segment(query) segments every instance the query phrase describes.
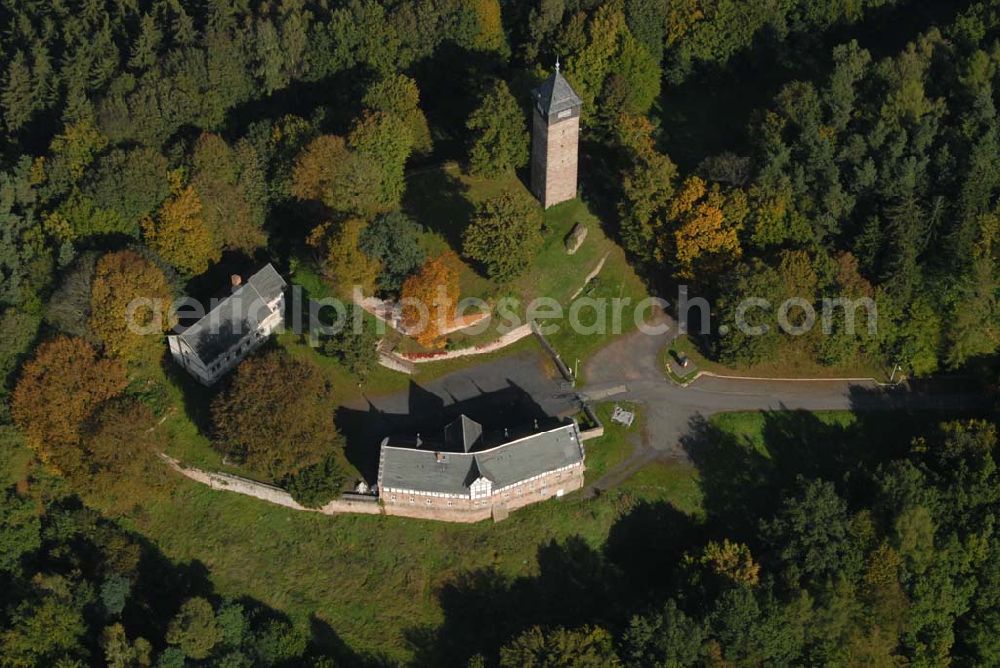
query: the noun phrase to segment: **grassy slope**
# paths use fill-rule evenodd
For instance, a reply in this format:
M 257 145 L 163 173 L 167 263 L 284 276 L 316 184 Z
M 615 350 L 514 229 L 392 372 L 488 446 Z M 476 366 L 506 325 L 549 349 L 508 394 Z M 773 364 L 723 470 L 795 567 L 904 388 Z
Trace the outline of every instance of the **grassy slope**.
M 436 596 L 439 587 L 463 571 L 492 566 L 507 576 L 536 574 L 535 553 L 541 544 L 579 534 L 593 547 L 602 544 L 623 508 L 636 499 L 668 502 L 683 512 L 701 517 L 706 490 L 699 470 L 690 464 L 655 462 L 624 482 L 620 489 L 588 501 L 577 493 L 518 511 L 501 524 L 458 525 L 385 517 L 353 516 L 330 517 L 296 512 L 247 498 L 183 482 L 173 497 L 152 502 L 132 524 L 175 560 L 203 562 L 221 593 L 252 596 L 305 622 L 312 614 L 327 623 L 351 647 L 363 652 L 385 652 L 397 660 L 408 657 L 406 630 L 441 622 L 441 611 Z M 768 418 L 756 412 L 714 416 L 711 423 L 741 447 L 767 458 L 764 433 Z M 592 463 L 608 468 L 628 454 L 621 432 L 612 428 L 604 439 L 586 444 Z M 847 427 L 855 422 L 850 413 L 817 413 L 818 424 Z M 602 414 L 610 410 L 610 404 L 601 406 Z
M 438 624 L 443 617 L 437 595 L 441 586 L 467 570 L 489 567 L 509 576 L 536 575 L 538 546 L 579 534 L 590 545 L 600 547 L 618 518 L 637 500 L 664 501 L 700 519 L 717 506 L 719 493 L 753 494 L 755 488 L 728 488 L 748 461 L 769 462 L 761 491 L 777 479 L 794 474 L 781 463 L 815 474 L 802 451 L 841 440 L 830 435 L 847 435 L 853 444 L 869 452 L 909 437 L 897 433 L 902 415 L 890 414 L 863 418 L 847 412 L 799 413 L 733 413 L 714 416 L 709 422 L 723 458 L 699 460 L 698 468 L 686 463 L 653 463 L 624 482 L 619 489 L 590 500 L 577 493 L 515 512 L 506 522 L 458 525 L 385 517 L 355 516 L 331 517 L 293 511 L 231 493 L 214 491 L 184 479 L 170 496 L 151 497 L 143 508 L 124 523 L 149 537 L 169 558 L 181 563 L 198 562 L 205 566 L 220 595 L 249 596 L 285 612 L 304 625 L 313 622 L 313 629 L 327 627 L 354 650 L 404 660 L 411 656 L 406 631 Z M 3 444 L 0 471 L 6 480 L 21 479 L 27 454 L 25 447 L 13 439 Z M 605 438 L 586 444 L 595 466 L 603 455 L 606 468 L 623 455 L 622 433 L 611 430 Z M 917 424 L 906 432 L 920 429 L 937 419 L 929 415 Z M 334 645 L 338 639 L 320 632 L 320 639 Z
M 687 354 L 698 369 L 725 375 L 738 375 L 773 378 L 873 378 L 883 382 L 888 381 L 891 370 L 862 355 L 848 363 L 835 366 L 826 366 L 816 361 L 801 346 L 787 345 L 781 349 L 781 354 L 772 360 L 752 365 L 742 365 L 728 366 L 708 359 L 689 336 L 680 336 L 675 341 L 676 349 Z
M 313 614 L 331 626 L 351 647 L 364 652 L 383 651 L 396 658 L 406 657 L 405 630 L 441 622 L 436 593 L 440 586 L 462 571 L 491 566 L 508 575 L 525 575 L 535 573 L 535 551 L 540 544 L 578 534 L 595 547 L 604 540 L 617 512 L 612 497 L 587 502 L 576 495 L 521 510 L 499 525 L 486 522 L 468 526 L 385 517 L 353 516 L 330 517 L 296 512 L 251 499 L 185 482 L 173 497 L 150 505 L 133 526 L 149 537 L 175 561 L 199 561 L 207 567 L 221 594 L 252 596 L 304 622 Z
M 508 284 L 498 284 L 482 276 L 471 266 L 463 264 L 460 273 L 462 297 L 479 297 L 492 302 L 511 295 L 521 301 L 520 316 L 531 299 L 550 296 L 568 310 L 571 298 L 604 256 L 608 257 L 599 276 L 582 296 L 631 299 L 633 304 L 645 296 L 644 286 L 626 262 L 623 251 L 605 235 L 600 222 L 580 200 L 574 200 L 551 208 L 545 212 L 544 241 L 531 265 L 524 274 Z M 450 248 L 461 253 L 461 233 L 473 217 L 476 204 L 507 190 L 528 192 L 522 182 L 514 175 L 495 179 L 483 179 L 463 174 L 457 165 L 450 163 L 438 169 L 429 169 L 409 176 L 406 210 L 428 230 L 424 242 L 432 255 Z M 563 320 L 550 340 L 570 366 L 577 357 L 584 358 L 610 339 L 611 332 L 575 335 Z M 573 256 L 565 254 L 564 240 L 577 222 L 588 226 L 588 238 Z M 493 326 L 471 337 L 459 332 L 452 336 L 455 345 L 461 346 L 493 340 L 497 334 Z M 633 308 L 624 308 L 622 332 L 634 328 Z M 594 321 L 593 311 L 588 309 L 580 313 L 581 324 L 588 325 Z

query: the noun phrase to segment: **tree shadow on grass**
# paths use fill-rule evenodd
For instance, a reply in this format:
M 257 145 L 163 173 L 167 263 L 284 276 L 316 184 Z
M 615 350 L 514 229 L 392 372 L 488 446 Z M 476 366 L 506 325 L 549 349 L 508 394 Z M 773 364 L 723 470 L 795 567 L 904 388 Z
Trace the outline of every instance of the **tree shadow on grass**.
M 403 210 L 427 230 L 441 234 L 452 248 L 458 250 L 462 248 L 462 235 L 475 213 L 475 207 L 467 197 L 468 187 L 456 174 L 442 168 L 435 168 L 412 174 L 408 179 L 403 201 Z
M 464 665 L 471 655 L 494 656 L 498 648 L 523 631 L 536 625 L 575 627 L 585 624 L 611 626 L 622 617 L 622 600 L 618 593 L 620 578 L 615 568 L 579 536 L 573 536 L 560 543 L 553 541 L 540 546 L 537 553 L 538 575 L 511 579 L 492 569 L 482 569 L 464 573 L 441 588 L 437 595 L 445 618 L 438 628 L 422 627 L 408 630 L 405 635 L 415 655 L 415 665 Z
M 705 528 L 702 523 L 665 502 L 643 502 L 636 505 L 613 525 L 603 548 L 604 557 L 622 574 L 620 598 L 633 603 L 633 609 L 638 609 L 641 605 L 663 600 L 674 587 L 677 566 L 685 553 L 691 546 L 702 544 L 705 539 Z
M 846 423 L 823 421 L 813 412 L 798 410 L 761 411 L 763 423 L 759 433 L 760 441 L 748 435 L 735 435 L 698 416 L 692 420 L 690 433 L 682 439 L 682 445 L 699 470 L 706 514 L 714 535 L 750 543 L 755 540 L 759 520 L 774 515 L 787 491 L 795 487 L 798 476 L 831 480 L 842 486 L 854 479 L 864 478 L 864 464 L 898 452 L 895 448 L 875 448 L 867 437 L 868 423 L 861 419 Z
M 311 646 L 314 654 L 333 658 L 336 666 L 349 666 L 353 668 L 387 668 L 391 666 L 399 666 L 398 662 L 379 654 L 360 654 L 351 649 L 328 623 L 314 614 L 309 619 Z
M 786 492 L 794 488 L 798 477 L 829 480 L 837 484 L 839 492 L 850 500 L 866 493 L 866 480 L 879 464 L 905 456 L 915 436 L 929 433 L 943 420 L 974 416 L 987 407 L 985 402 L 978 406 L 974 395 L 962 395 L 953 390 L 943 391 L 936 383 L 921 387 L 886 389 L 857 386 L 850 388 L 851 416 L 846 420 L 822 419 L 817 413 L 801 410 L 777 410 L 759 412 L 763 421 L 758 439 L 725 431 L 699 415 L 691 420 L 689 434 L 681 439 L 682 445 L 699 470 L 707 518 L 715 533 L 746 542 L 752 541 L 759 519 L 772 516 Z
M 754 533 L 757 524 L 749 522 L 749 517 L 758 517 L 772 506 L 778 490 L 773 473 L 773 463 L 757 451 L 750 439 L 740 438 L 723 431 L 701 416 L 696 416 L 689 422 L 689 433 L 681 439 L 681 445 L 698 469 L 707 521 L 713 526 L 713 530 L 737 540 L 743 540 Z
M 131 637 L 140 637 L 156 640 L 165 638 L 171 621 L 186 600 L 197 596 L 208 599 L 217 610 L 223 601 L 229 600 L 242 605 L 251 636 L 262 637 L 270 622 L 277 622 L 291 629 L 295 624 L 286 614 L 256 599 L 246 596 L 230 598 L 216 591 L 207 566 L 200 560 L 181 562 L 172 560 L 160 550 L 158 546 L 143 536 L 129 532 L 125 541 L 118 534 L 119 529 L 104 533 L 103 528 L 110 523 L 101 517 L 92 529 L 95 535 L 115 540 L 115 557 L 121 559 L 121 563 L 100 563 L 100 570 L 115 573 L 121 566 L 126 566 L 132 557 L 128 542 L 133 542 L 138 549 L 130 590 L 120 617 Z M 309 628 L 298 628 L 297 633 L 303 633 L 308 643 L 305 661 L 310 656 L 332 656 L 339 660 L 341 665 L 387 665 L 383 662 L 369 661 L 353 652 L 329 626 L 312 624 Z M 67 508 L 80 507 L 76 498 L 62 502 Z M 254 644 L 248 637 L 243 644 Z
M 464 665 L 470 656 L 481 653 L 490 662 L 500 647 L 532 626 L 577 628 L 585 624 L 598 625 L 617 633 L 628 623 L 630 616 L 647 605 L 660 602 L 662 593 L 673 583 L 682 555 L 702 541 L 702 530 L 698 523 L 665 503 L 640 503 L 624 514 L 613 526 L 603 549 L 595 549 L 580 536 L 571 536 L 561 542 L 550 541 L 537 547 L 537 575 L 512 578 L 490 568 L 465 572 L 441 587 L 437 595 L 445 620 L 438 627 L 418 627 L 405 632 L 416 659 L 415 665 Z

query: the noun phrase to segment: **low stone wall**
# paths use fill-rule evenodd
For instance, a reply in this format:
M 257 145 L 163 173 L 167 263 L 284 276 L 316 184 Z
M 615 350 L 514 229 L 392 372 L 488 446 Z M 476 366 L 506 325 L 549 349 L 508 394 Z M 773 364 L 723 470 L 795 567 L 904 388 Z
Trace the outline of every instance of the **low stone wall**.
M 604 266 L 608 256 L 607 252 L 600 260 L 593 270 L 592 270 L 584 280 L 582 284 L 573 294 L 570 298 L 570 301 L 575 300 L 583 291 L 590 282 L 600 273 Z
M 394 371 L 400 372 L 406 374 L 411 375 L 416 372 L 412 362 L 401 358 L 394 353 L 379 352 L 379 364 Z
M 585 441 L 600 437 L 604 435 L 605 429 L 603 424 L 587 400 L 586 402 L 582 397 L 580 398 L 583 410 L 591 424 L 596 425 L 589 429 L 581 431 L 581 440 Z
M 525 324 L 502 335 L 494 341 L 483 345 L 453 350 L 428 353 L 412 353 L 408 354 L 402 353 L 396 354 L 403 360 L 416 364 L 440 361 L 467 356 L 486 354 L 499 350 L 533 334 L 531 324 Z
M 252 497 L 296 510 L 315 512 L 330 515 L 345 513 L 381 514 L 382 510 L 374 496 L 364 502 L 357 497 L 361 495 L 352 495 L 351 499 L 335 499 L 318 509 L 304 507 L 295 501 L 288 492 L 281 488 L 225 473 L 209 472 L 182 465 L 179 461 L 161 453 L 162 458 L 176 471 L 188 478 L 217 490 L 228 491 Z
M 574 380 L 572 373 L 552 346 L 545 337 L 541 330 L 533 320 L 530 325 L 532 331 L 536 336 L 543 347 L 549 354 L 560 373 L 567 382 L 573 382 Z
M 172 468 L 183 476 L 217 490 L 237 493 L 296 510 L 332 515 L 347 513 L 375 515 L 386 515 L 462 523 L 478 522 L 495 516 L 500 520 L 509 512 L 528 505 L 555 497 L 560 490 L 565 494 L 581 488 L 584 482 L 584 467 L 580 465 L 568 471 L 540 480 L 540 488 L 535 488 L 520 496 L 511 496 L 493 500 L 492 504 L 472 506 L 471 501 L 457 507 L 447 507 L 415 502 L 411 505 L 407 500 L 379 503 L 378 497 L 356 494 L 347 494 L 317 509 L 307 508 L 297 503 L 288 492 L 278 487 L 225 473 L 211 472 L 182 465 L 178 460 L 161 453 L 161 458 Z M 495 514 L 493 505 L 500 506 Z

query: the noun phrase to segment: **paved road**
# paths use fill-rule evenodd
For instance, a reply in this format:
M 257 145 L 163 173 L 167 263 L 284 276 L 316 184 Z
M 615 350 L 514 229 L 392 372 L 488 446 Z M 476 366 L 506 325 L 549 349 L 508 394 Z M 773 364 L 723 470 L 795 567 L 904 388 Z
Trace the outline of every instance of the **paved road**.
M 643 403 L 645 426 L 633 457 L 594 485 L 601 489 L 615 485 L 622 473 L 655 459 L 688 459 L 681 440 L 690 433 L 692 425 L 717 412 L 755 410 L 790 410 L 967 409 L 986 404 L 986 397 L 937 383 L 932 387 L 884 388 L 871 381 L 797 381 L 751 380 L 703 376 L 684 389 L 669 382 L 659 368 L 661 352 L 672 333 L 650 336 L 638 332 L 619 338 L 597 353 L 584 368 L 587 384 L 580 392 L 604 400 L 628 400 Z M 371 460 L 383 435 L 420 432 L 439 433 L 443 424 L 461 412 L 481 422 L 487 429 L 522 428 L 538 418 L 573 415 L 580 409 L 576 395 L 563 381 L 546 376 L 541 354 L 524 353 L 473 366 L 423 384 L 417 375 L 409 391 L 372 398 L 365 397 L 344 408 L 337 421 L 347 433 L 349 449 L 361 447 L 363 460 Z
M 365 396 L 349 404 L 353 409 L 372 409 L 389 414 L 412 414 L 419 410 L 451 415 L 463 410 L 474 410 L 494 417 L 506 407 L 549 416 L 560 416 L 578 412 L 579 406 L 572 389 L 559 379 L 553 379 L 544 372 L 544 357 L 542 352 L 525 352 L 466 368 L 427 382 L 422 381 L 419 375 L 415 375 L 408 391 L 370 398 Z M 521 417 L 515 414 L 510 419 Z
M 717 412 L 757 410 L 822 410 L 949 409 L 985 407 L 988 398 L 952 384 L 912 385 L 888 388 L 867 380 L 756 380 L 703 376 L 684 389 L 667 380 L 660 369 L 660 355 L 671 334 L 652 336 L 636 332 L 613 342 L 596 354 L 585 367 L 588 394 L 603 394 L 624 384 L 624 391 L 609 397 L 638 401 L 645 405 L 646 425 L 645 444 L 670 456 L 681 458 L 686 456 L 679 443 L 693 422 Z

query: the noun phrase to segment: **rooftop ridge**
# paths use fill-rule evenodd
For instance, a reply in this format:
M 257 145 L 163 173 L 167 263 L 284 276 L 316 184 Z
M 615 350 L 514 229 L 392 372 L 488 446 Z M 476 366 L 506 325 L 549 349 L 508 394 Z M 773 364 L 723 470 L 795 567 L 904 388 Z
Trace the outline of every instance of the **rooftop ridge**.
M 474 457 L 478 455 L 491 453 L 502 448 L 519 443 L 523 441 L 529 440 L 535 437 L 567 429 L 577 432 L 575 420 L 549 430 L 537 432 L 497 445 L 487 449 L 473 452 L 448 452 L 448 456 L 457 456 Z M 436 451 L 430 450 L 423 450 L 416 448 L 397 446 L 386 444 L 381 446 L 384 449 L 390 449 L 411 452 L 422 452 L 433 453 Z M 575 439 L 579 440 L 578 435 Z

